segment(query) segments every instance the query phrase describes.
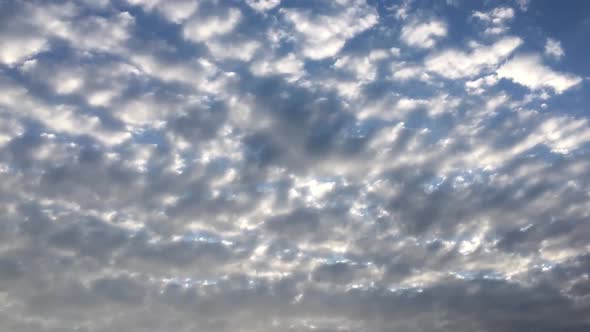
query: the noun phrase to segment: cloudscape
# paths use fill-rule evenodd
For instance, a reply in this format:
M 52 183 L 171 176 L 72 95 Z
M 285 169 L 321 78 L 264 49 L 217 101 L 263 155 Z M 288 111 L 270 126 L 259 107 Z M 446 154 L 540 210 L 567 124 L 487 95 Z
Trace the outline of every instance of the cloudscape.
M 582 0 L 399 0 L 0 0 L 0 330 L 15 332 L 92 332 L 137 331 L 268 332 L 291 331 L 346 332 L 590 332 L 590 83 L 590 2 Z

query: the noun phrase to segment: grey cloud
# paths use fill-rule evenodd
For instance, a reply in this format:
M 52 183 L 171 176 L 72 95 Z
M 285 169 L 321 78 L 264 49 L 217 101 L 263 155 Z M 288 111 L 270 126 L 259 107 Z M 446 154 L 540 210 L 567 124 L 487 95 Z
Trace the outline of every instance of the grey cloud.
M 119 277 L 117 278 L 108 278 L 95 280 L 92 285 L 92 291 L 108 298 L 115 302 L 127 303 L 133 305 L 137 305 L 141 303 L 145 296 L 145 291 L 142 285 L 137 284 L 134 280 L 124 277 Z

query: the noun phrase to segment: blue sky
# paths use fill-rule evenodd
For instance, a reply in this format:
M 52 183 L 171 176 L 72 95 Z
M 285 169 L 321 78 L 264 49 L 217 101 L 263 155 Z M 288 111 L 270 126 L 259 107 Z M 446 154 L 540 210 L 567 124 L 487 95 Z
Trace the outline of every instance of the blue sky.
M 0 265 L 0 329 L 10 331 L 416 331 L 590 331 L 590 223 L 590 123 L 588 119 L 590 63 L 590 3 L 583 1 L 515 0 L 511 1 L 237 0 L 118 0 L 38 1 L 0 0 Z

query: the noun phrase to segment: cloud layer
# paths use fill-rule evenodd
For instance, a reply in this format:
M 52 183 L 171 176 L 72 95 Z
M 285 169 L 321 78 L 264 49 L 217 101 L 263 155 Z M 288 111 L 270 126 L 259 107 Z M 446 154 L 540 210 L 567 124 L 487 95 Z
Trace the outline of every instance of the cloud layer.
M 493 1 L 475 5 L 463 0 L 428 6 L 417 0 L 394 5 L 377 1 L 349 0 L 307 2 L 282 0 L 212 1 L 107 0 L 101 1 L 0 1 L 0 153 L 0 330 L 14 331 L 496 331 L 589 331 L 590 289 L 590 175 L 587 73 L 576 48 L 542 23 L 529 30 L 531 16 L 551 12 L 528 1 Z

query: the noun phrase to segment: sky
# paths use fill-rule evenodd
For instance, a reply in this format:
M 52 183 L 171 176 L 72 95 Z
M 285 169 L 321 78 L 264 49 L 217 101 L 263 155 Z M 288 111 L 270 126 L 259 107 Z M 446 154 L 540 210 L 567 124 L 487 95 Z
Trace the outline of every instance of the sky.
M 378 0 L 0 0 L 0 330 L 17 332 L 204 331 L 258 332 L 289 331 L 344 332 L 452 332 L 590 331 L 590 60 L 590 1 L 578 0 L 429 0 L 382 1 Z

